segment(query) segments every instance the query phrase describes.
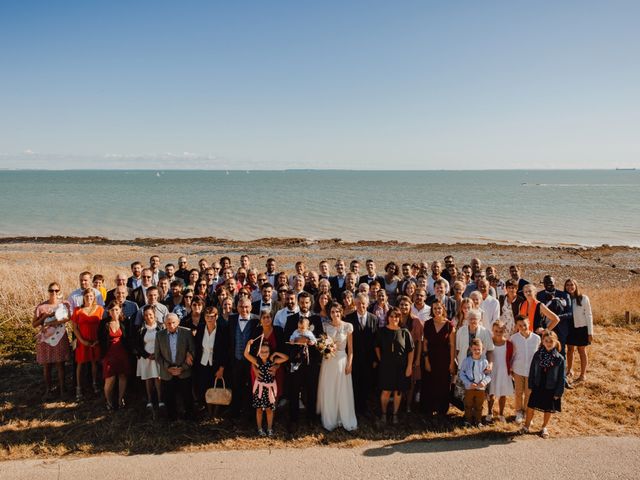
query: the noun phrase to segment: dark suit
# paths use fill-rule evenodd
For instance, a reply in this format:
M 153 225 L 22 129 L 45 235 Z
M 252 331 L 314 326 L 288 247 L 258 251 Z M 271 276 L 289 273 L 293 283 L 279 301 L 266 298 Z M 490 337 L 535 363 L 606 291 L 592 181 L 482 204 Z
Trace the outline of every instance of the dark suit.
M 165 330 L 157 331 L 155 345 L 155 354 L 162 383 L 162 390 L 169 420 L 175 420 L 177 416 L 177 405 L 176 398 L 179 391 L 183 402 L 186 418 L 195 419 L 192 390 L 192 369 L 186 362 L 187 352 L 195 357 L 195 348 L 192 334 L 189 330 L 179 326 L 176 331 L 177 336 L 175 361 L 172 359 L 169 336 L 169 332 Z M 183 369 L 179 376 L 174 376 L 167 370 L 174 365 Z
M 331 294 L 335 301 L 340 301 L 342 292 L 345 290 L 345 284 L 346 278 L 344 275 L 342 278 L 342 286 L 339 285 L 338 276 L 332 276 L 329 278 Z
M 363 284 L 361 283 L 366 283 L 370 285 L 375 281 L 379 281 L 381 288 L 385 288 L 385 281 L 383 276 L 377 275 L 373 278 L 371 278 L 366 274 L 359 277 L 358 285 Z
M 375 370 L 373 365 L 376 360 L 375 352 L 376 338 L 378 327 L 378 320 L 377 316 L 369 312 L 366 313 L 366 319 L 364 327 L 361 325 L 357 312 L 353 312 L 345 317 L 345 321 L 353 324 L 353 334 L 352 338 L 353 348 L 353 364 L 352 373 L 355 407 L 357 413 L 365 415 L 371 413 L 368 404 L 369 398 L 374 388 L 377 379 Z
M 229 316 L 228 335 L 228 368 L 231 370 L 230 375 L 232 383 L 232 402 L 231 407 L 232 415 L 236 416 L 240 414 L 242 410 L 247 410 L 250 406 L 251 389 L 250 364 L 244 357 L 244 350 L 247 345 L 241 339 L 237 339 L 236 330 L 238 326 L 239 318 L 239 314 L 234 314 Z M 249 323 L 244 327 L 249 329 L 249 339 L 256 338 L 259 325 L 259 317 L 250 313 Z M 244 343 L 240 345 L 242 353 L 238 359 L 236 355 L 236 342 Z
M 147 304 L 146 296 L 142 286 L 136 288 L 131 291 L 131 300 L 133 301 L 141 308 L 146 304 Z
M 453 297 L 445 295 L 442 302 L 445 308 L 447 319 L 451 319 L 455 318 L 457 311 L 457 302 Z M 436 299 L 436 295 L 430 295 L 425 302 L 430 308 Z
M 251 303 L 253 304 L 252 305 L 251 313 L 255 315 L 260 315 L 261 311 L 262 299 Z M 270 305 L 272 317 L 274 316 L 277 311 L 274 307 L 275 307 L 275 302 L 271 299 Z
M 307 418 L 316 419 L 316 412 L 317 390 L 322 356 L 315 346 L 308 346 L 308 363 L 303 361 L 295 371 L 289 370 L 286 380 L 289 404 L 289 416 L 290 422 L 294 423 L 298 421 L 299 413 L 299 403 L 298 398 L 301 393 L 306 412 Z M 287 343 L 293 333 L 297 328 L 300 317 L 300 313 L 288 316 L 284 330 L 284 339 Z M 320 315 L 309 314 L 309 328 L 317 339 L 323 332 L 322 321 Z M 301 345 L 287 345 L 287 352 L 292 362 L 305 348 Z

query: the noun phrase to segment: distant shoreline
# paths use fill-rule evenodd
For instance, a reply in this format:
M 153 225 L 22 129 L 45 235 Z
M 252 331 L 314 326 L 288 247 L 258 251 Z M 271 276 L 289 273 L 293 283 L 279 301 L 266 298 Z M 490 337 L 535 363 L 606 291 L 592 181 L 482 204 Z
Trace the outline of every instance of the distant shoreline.
M 470 250 L 477 248 L 485 249 L 489 247 L 504 248 L 531 248 L 540 249 L 596 251 L 602 250 L 610 253 L 613 251 L 640 252 L 640 247 L 625 245 L 607 245 L 591 246 L 575 244 L 548 244 L 513 242 L 440 242 L 418 243 L 390 240 L 368 240 L 346 241 L 339 238 L 325 239 L 308 239 L 300 237 L 265 237 L 248 240 L 238 240 L 214 237 L 169 238 L 157 237 L 140 237 L 132 239 L 113 239 L 101 236 L 52 236 L 12 236 L 0 237 L 0 245 L 33 243 L 38 244 L 57 244 L 108 245 L 131 245 L 144 247 L 189 244 L 214 245 L 222 245 L 232 247 L 274 247 L 278 248 L 311 246 L 322 248 L 332 248 L 341 247 L 345 248 L 362 247 L 374 248 L 395 247 L 416 248 L 420 249 L 453 247 L 457 249 Z

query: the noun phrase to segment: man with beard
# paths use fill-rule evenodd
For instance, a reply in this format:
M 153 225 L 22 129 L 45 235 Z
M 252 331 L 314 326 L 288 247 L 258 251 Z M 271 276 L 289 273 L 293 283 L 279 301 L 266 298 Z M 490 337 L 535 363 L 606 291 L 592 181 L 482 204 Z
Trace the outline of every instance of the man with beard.
M 294 343 L 288 345 L 288 353 L 290 360 L 286 382 L 288 392 L 289 408 L 289 431 L 295 431 L 299 416 L 299 399 L 301 395 L 307 418 L 312 421 L 316 418 L 316 405 L 318 381 L 322 356 L 315 346 L 311 344 L 308 338 L 300 337 L 295 339 Z M 284 338 L 288 343 L 302 319 L 307 319 L 309 323 L 309 330 L 317 337 L 323 333 L 322 322 L 320 316 L 312 314 L 311 310 L 312 302 L 312 296 L 307 292 L 303 292 L 298 295 L 298 312 L 288 316 L 284 330 Z

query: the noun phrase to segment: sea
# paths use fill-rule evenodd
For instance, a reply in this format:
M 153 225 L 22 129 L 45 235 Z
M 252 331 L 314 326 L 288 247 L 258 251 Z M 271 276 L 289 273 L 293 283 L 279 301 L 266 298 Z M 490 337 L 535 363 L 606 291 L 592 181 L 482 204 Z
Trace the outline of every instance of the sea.
M 418 171 L 290 170 L 277 171 L 83 170 L 62 171 L 2 170 L 0 174 L 0 237 L 97 236 L 121 240 L 149 237 L 164 238 L 216 237 L 237 240 L 250 240 L 269 237 L 302 237 L 310 240 L 341 239 L 345 241 L 374 240 L 420 243 L 481 243 L 594 246 L 602 244 L 640 246 L 640 170 L 552 170 Z

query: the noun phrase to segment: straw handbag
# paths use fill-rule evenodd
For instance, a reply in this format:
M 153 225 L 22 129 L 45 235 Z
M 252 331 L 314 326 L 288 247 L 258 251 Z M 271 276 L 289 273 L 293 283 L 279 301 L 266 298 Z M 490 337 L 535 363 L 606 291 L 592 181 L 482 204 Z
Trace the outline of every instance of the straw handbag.
M 222 388 L 217 388 L 218 380 L 215 381 L 213 388 L 207 389 L 205 397 L 207 404 L 218 405 L 230 405 L 232 397 L 232 393 L 231 389 L 227 389 L 223 377 L 222 382 Z

